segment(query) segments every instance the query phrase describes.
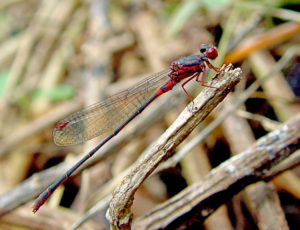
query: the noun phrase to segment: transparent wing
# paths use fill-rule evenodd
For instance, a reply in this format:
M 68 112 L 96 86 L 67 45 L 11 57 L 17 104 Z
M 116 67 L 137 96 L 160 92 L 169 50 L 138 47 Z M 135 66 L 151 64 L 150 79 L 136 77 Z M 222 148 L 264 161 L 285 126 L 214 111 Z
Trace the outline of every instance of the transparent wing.
M 60 145 L 61 146 L 77 144 L 84 142 L 98 136 L 104 136 L 110 134 L 122 124 L 152 96 L 158 88 L 164 85 L 169 79 L 168 73 L 171 71 L 167 69 L 152 75 L 128 89 L 115 95 L 110 97 L 103 101 L 92 105 L 80 111 L 74 113 L 57 123 L 53 131 L 53 139 L 56 145 Z

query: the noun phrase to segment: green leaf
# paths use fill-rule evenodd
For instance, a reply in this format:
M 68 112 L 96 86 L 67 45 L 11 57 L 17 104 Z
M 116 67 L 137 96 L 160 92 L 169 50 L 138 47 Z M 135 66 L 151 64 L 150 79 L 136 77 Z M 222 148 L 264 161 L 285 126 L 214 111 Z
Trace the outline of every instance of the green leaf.
M 67 85 L 62 85 L 64 84 L 57 86 L 54 88 L 49 90 L 45 90 L 37 89 L 34 93 L 34 97 L 37 98 L 45 98 L 55 102 L 62 101 L 72 98 L 75 94 L 74 89 Z
M 184 24 L 199 7 L 202 7 L 208 11 L 212 11 L 217 10 L 221 8 L 227 7 L 228 5 L 232 3 L 232 0 L 189 0 L 191 1 L 186 1 L 178 6 L 178 7 L 175 11 L 170 23 L 170 25 L 168 33 L 171 37 L 178 33 L 178 31 L 182 28 Z
M 202 7 L 209 11 L 217 10 L 228 6 L 233 1 L 229 0 L 201 0 L 202 4 L 200 5 L 204 6 Z
M 184 2 L 184 3 L 179 5 L 174 14 L 171 20 L 170 24 L 169 31 L 168 30 L 169 35 L 173 36 L 178 33 L 178 31 L 182 28 L 184 24 L 193 13 L 198 9 L 199 5 L 199 4 L 198 0 L 191 0 L 193 1 Z
M 9 75 L 9 71 L 7 70 L 3 70 L 5 71 L 0 72 L 0 97 L 2 97 L 5 86 L 7 83 Z

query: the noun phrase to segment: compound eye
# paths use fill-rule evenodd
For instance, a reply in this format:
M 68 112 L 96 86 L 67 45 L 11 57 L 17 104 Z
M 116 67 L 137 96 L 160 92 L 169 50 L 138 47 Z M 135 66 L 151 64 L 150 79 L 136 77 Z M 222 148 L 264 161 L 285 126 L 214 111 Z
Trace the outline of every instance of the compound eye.
M 214 59 L 218 56 L 218 52 L 217 52 L 216 48 L 209 48 L 209 50 L 207 52 L 207 56 L 208 58 L 213 60 Z

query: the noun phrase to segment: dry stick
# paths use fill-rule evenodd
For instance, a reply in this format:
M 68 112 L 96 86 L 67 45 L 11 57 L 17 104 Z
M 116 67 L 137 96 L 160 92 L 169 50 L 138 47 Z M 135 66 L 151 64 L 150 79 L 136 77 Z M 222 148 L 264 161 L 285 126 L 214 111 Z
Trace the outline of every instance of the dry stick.
M 221 76 L 215 76 L 210 84 L 218 89 L 204 88 L 198 97 L 181 114 L 173 124 L 161 137 L 157 142 L 157 144 L 153 146 L 135 166 L 131 173 L 125 177 L 121 184 L 113 193 L 113 197 L 110 203 L 110 207 L 107 213 L 107 217 L 110 221 L 112 228 L 125 227 L 130 225 L 132 214 L 130 208 L 133 202 L 133 197 L 135 192 L 144 180 L 154 171 L 158 164 L 165 160 L 174 150 L 189 134 L 200 122 L 204 120 L 209 113 L 217 106 L 234 87 L 239 82 L 241 75 L 241 71 L 238 67 L 237 69 L 228 71 L 229 67 L 219 75 Z
M 281 123 L 277 121 L 273 120 L 262 115 L 251 113 L 241 109 L 239 110 L 237 110 L 235 114 L 238 115 L 238 116 L 248 120 L 256 121 L 261 124 L 262 127 L 267 131 L 272 131 L 276 129 L 280 126 Z
M 293 103 L 285 103 L 288 101 L 295 101 L 296 97 L 285 78 L 285 77 L 281 72 L 273 73 L 272 81 L 268 81 L 264 82 L 261 86 L 266 97 L 275 113 L 279 120 L 284 122 L 291 118 L 295 114 L 300 113 L 300 105 Z M 269 52 L 265 51 L 259 51 L 249 56 L 248 60 L 252 70 L 254 72 L 256 79 L 260 79 L 264 77 L 273 67 L 277 63 L 273 57 Z M 275 100 L 279 98 L 282 100 Z
M 183 176 L 187 182 L 188 186 L 190 186 L 195 183 L 199 183 L 210 171 L 212 169 L 209 158 L 209 153 L 203 149 L 203 145 L 200 144 L 185 156 L 180 163 L 182 170 Z M 206 230 L 214 230 L 218 229 L 227 230 L 234 230 L 233 224 L 229 216 L 228 209 L 226 205 L 222 205 L 215 213 L 203 223 L 203 228 Z M 232 96 L 231 94 L 226 97 Z M 223 103 L 224 104 L 225 100 Z
M 140 43 L 141 47 L 143 47 L 145 54 L 149 63 L 149 64 L 155 72 L 160 70 L 164 68 L 164 66 L 160 58 L 158 58 L 160 49 L 164 43 L 164 42 L 161 41 L 164 40 L 163 34 L 160 32 L 158 28 L 162 28 L 156 23 L 156 20 L 154 20 L 153 14 L 146 12 L 143 11 L 143 13 L 139 13 L 135 14 L 134 18 L 131 22 L 136 34 L 137 34 L 137 38 Z M 147 30 L 145 30 L 145 25 L 147 25 Z
M 286 101 L 296 101 L 296 97 L 287 82 L 284 75 L 280 72 L 273 74 L 272 81 L 263 82 L 262 87 L 264 93 L 265 93 L 269 103 L 273 110 L 279 120 L 284 122 L 289 119 L 296 114 L 300 112 L 300 104 L 292 103 L 286 103 Z M 259 51 L 249 56 L 249 63 L 257 79 L 259 79 L 265 75 L 275 65 L 275 61 L 271 54 L 266 51 Z M 273 179 L 273 183 L 277 186 L 278 189 L 283 189 L 287 191 L 295 197 L 300 198 L 300 182 L 293 173 L 292 171 L 289 171 Z M 275 99 L 280 98 L 287 100 L 285 101 Z M 285 182 L 287 181 L 291 182 L 288 184 Z
M 9 38 L 2 42 L 1 41 L 0 48 L 1 52 L 0 53 L 0 65 L 1 69 L 6 64 L 11 62 L 14 56 L 17 51 L 18 47 L 20 43 L 24 38 L 24 33 L 21 33 L 19 34 Z
M 171 160 L 166 162 L 158 168 L 160 170 L 164 168 L 169 168 L 172 163 L 180 161 L 180 159 L 196 145 L 208 134 L 217 126 L 231 113 L 244 103 L 245 100 L 258 89 L 262 82 L 263 82 L 269 78 L 273 73 L 278 71 L 284 67 L 295 55 L 299 51 L 293 47 L 291 47 L 285 54 L 277 63 L 273 70 L 261 80 L 257 81 L 250 86 L 247 91 L 246 91 L 240 96 L 238 100 L 232 107 L 225 111 L 216 119 L 208 126 L 203 129 L 202 132 L 187 145 L 177 154 L 174 157 L 174 159 L 169 159 Z
M 299 150 L 295 152 L 290 156 L 285 159 L 279 164 L 275 166 L 266 173 L 267 177 L 271 177 L 271 175 L 277 175 L 300 164 L 300 150 Z M 89 219 L 94 216 L 95 216 L 95 214 L 106 209 L 108 205 L 111 198 L 111 195 L 107 195 L 102 199 L 85 214 L 79 221 L 75 222 L 71 229 L 72 230 L 78 229 L 78 227 L 79 227 Z M 161 168 L 162 167 L 158 168 L 161 169 Z
M 257 4 L 247 3 L 241 3 L 241 5 L 243 5 L 249 9 L 251 9 L 251 11 L 262 12 L 261 14 L 266 15 L 270 15 L 270 16 L 279 18 L 284 20 L 285 21 L 300 22 L 300 16 L 298 12 L 291 10 L 280 8 L 274 8 L 269 6 L 265 6 Z
M 256 35 L 245 40 L 238 46 L 228 55 L 226 57 L 224 61 L 224 63 L 232 62 L 235 63 L 247 57 L 252 53 L 256 51 L 261 49 L 266 48 L 279 43 L 299 33 L 300 31 L 300 23 L 294 22 L 288 22 L 283 24 L 282 24 L 262 34 L 258 35 Z
M 234 195 L 248 185 L 264 179 L 269 179 L 275 175 L 270 173 L 269 169 L 288 156 L 300 147 L 300 115 L 297 115 L 284 124 L 277 130 L 267 135 L 260 139 L 250 148 L 242 153 L 231 158 L 213 170 L 207 175 L 205 180 L 186 189 L 144 216 L 136 220 L 133 225 L 133 229 L 162 229 L 167 227 L 173 229 L 187 225 L 183 222 L 195 217 L 200 223 L 222 204 L 224 203 Z
M 270 78 L 273 74 L 281 70 L 299 51 L 295 47 L 291 47 L 291 48 L 287 50 L 285 54 L 276 64 L 272 71 L 271 71 L 260 80 L 258 80 L 252 84 L 249 88 L 240 95 L 231 107 L 227 108 L 212 122 L 208 126 L 204 127 L 200 133 L 173 156 L 166 161 L 159 165 L 159 167 L 154 171 L 157 172 L 172 167 L 182 160 L 181 159 L 209 134 L 213 130 L 223 122 L 226 118 L 240 107 L 260 86 L 263 82 Z M 298 158 L 296 156 L 286 160 L 285 166 L 280 167 L 276 167 L 278 171 L 282 172 L 288 168 L 294 167 L 297 162 L 300 162 L 300 153 Z M 91 209 L 85 216 L 74 229 L 77 227 L 100 210 L 93 207 L 93 212 Z
M 247 90 L 240 94 L 234 103 L 230 106 L 229 106 L 218 115 L 208 126 L 204 127 L 200 133 L 187 144 L 177 153 L 162 164 L 160 166 L 157 170 L 161 171 L 162 170 L 172 167 L 178 163 L 184 156 L 186 154 L 192 149 L 200 142 L 211 132 L 218 126 L 231 114 L 239 108 L 261 85 L 265 81 L 269 79 L 275 73 L 281 70 L 286 64 L 290 62 L 295 55 L 300 52 L 300 50 L 295 47 L 290 47 L 285 53 L 282 57 L 276 64 L 272 70 L 259 80 L 256 80 Z
M 105 197 L 88 211 L 83 217 L 74 223 L 70 229 L 70 230 L 74 230 L 78 229 L 81 225 L 88 221 L 91 217 L 95 216 L 96 213 L 99 213 L 100 210 L 102 210 L 106 209 L 112 197 L 111 194 L 110 194 Z
M 52 230 L 68 230 L 68 227 L 72 225 L 79 217 L 78 213 L 77 213 L 68 209 L 52 209 L 49 211 L 44 209 L 40 209 L 39 216 L 32 214 L 29 210 L 31 209 L 30 205 L 25 205 L 10 213 L 6 215 L 1 217 L 0 226 L 0 230 L 8 229 L 15 230 L 19 229 Z M 90 220 L 85 225 L 81 230 L 106 230 L 105 223 L 101 223 Z
M 241 195 L 243 201 L 246 205 L 248 210 L 250 213 L 256 224 L 258 229 L 262 230 L 266 230 L 270 229 L 275 230 L 289 230 L 288 224 L 286 219 L 285 214 L 281 205 L 279 197 L 273 184 L 264 182 L 259 182 L 245 188 Z
M 289 169 L 291 169 L 295 167 L 299 166 L 300 162 L 300 150 L 298 150 L 279 164 L 275 167 L 270 170 L 270 175 L 276 175 L 280 174 L 285 171 Z
M 156 171 L 160 171 L 175 165 L 189 152 L 200 142 L 213 130 L 218 126 L 219 126 L 224 119 L 239 108 L 250 96 L 252 94 L 258 89 L 263 82 L 271 77 L 275 73 L 281 70 L 299 51 L 295 47 L 291 47 L 290 49 L 286 51 L 285 55 L 277 62 L 272 71 L 265 75 L 262 79 L 255 82 L 244 92 L 239 96 L 231 107 L 224 110 L 222 112 L 218 117 L 201 131 L 198 136 L 193 139 L 187 144 L 179 151 L 165 162 L 160 165 Z M 277 171 L 277 173 L 282 172 L 288 168 L 295 167 L 300 161 L 300 153 L 294 154 L 290 157 L 273 169 Z
M 259 229 L 277 229 L 279 230 L 288 229 L 288 226 L 285 217 L 284 213 L 281 207 L 278 195 L 275 190 L 272 184 L 263 182 L 259 182 L 245 188 L 240 194 L 249 211 L 256 223 Z M 248 148 L 255 142 L 255 138 L 253 133 L 247 121 L 244 119 L 235 115 L 231 115 L 223 122 L 222 126 L 227 140 L 228 140 L 232 154 L 236 155 L 241 152 Z M 234 96 L 227 101 L 227 106 L 234 100 Z M 232 201 L 235 202 L 235 197 Z

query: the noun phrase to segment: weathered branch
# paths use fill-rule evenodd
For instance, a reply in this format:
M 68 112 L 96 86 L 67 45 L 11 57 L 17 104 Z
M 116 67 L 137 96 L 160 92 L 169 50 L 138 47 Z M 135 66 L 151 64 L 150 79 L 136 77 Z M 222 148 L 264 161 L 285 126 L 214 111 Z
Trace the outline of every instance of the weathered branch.
M 119 186 L 114 192 L 107 215 L 107 218 L 110 220 L 112 228 L 125 228 L 129 227 L 132 219 L 132 214 L 130 210 L 134 198 L 134 194 L 143 181 L 154 171 L 159 164 L 172 154 L 174 150 L 193 130 L 200 122 L 204 120 L 211 111 L 218 105 L 240 80 L 241 76 L 241 70 L 238 68 L 230 71 L 230 67 L 220 74 L 214 77 L 210 84 L 218 89 L 204 88 L 200 94 L 181 114 L 173 124 L 161 137 L 153 147 L 149 149 L 149 150 L 141 160 L 137 162 L 133 170 L 127 175 Z
M 247 150 L 231 158 L 210 172 L 202 182 L 189 187 L 177 195 L 144 216 L 138 219 L 134 222 L 133 229 L 161 229 L 159 228 L 175 229 L 179 226 L 186 225 L 185 220 L 190 220 L 195 217 L 200 223 L 213 212 L 222 204 L 229 200 L 232 196 L 240 191 L 248 185 L 258 181 L 270 179 L 276 175 L 276 170 L 272 175 L 272 168 L 300 147 L 300 116 L 299 114 L 282 125 L 279 129 L 272 132 L 258 140 L 254 145 Z

